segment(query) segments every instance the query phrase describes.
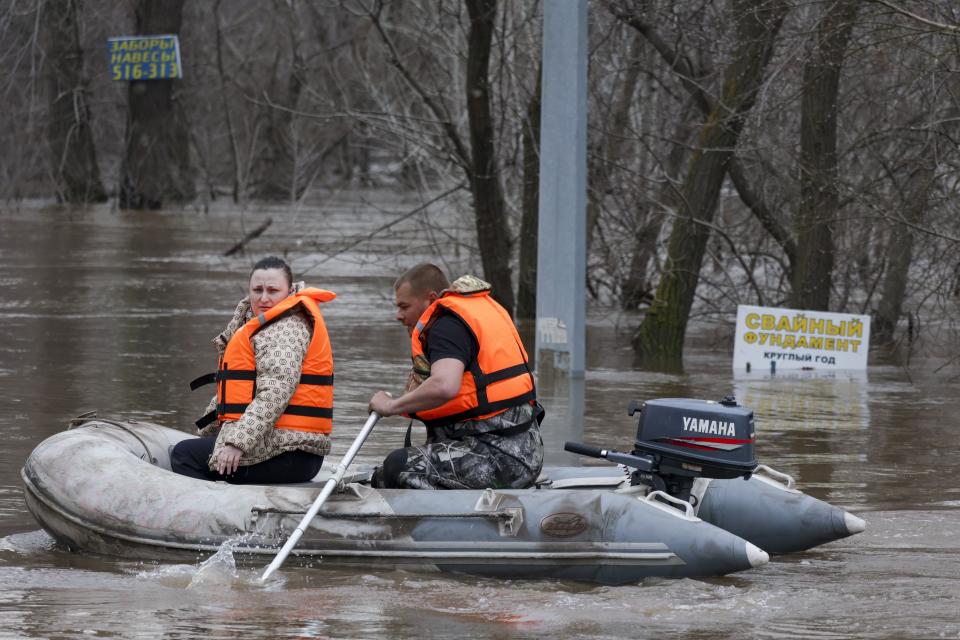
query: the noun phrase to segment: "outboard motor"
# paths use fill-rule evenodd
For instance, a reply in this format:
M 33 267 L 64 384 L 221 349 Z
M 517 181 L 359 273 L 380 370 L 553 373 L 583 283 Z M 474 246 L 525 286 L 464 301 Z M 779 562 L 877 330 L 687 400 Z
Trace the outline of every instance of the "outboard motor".
M 754 451 L 755 433 L 753 411 L 739 405 L 731 395 L 718 402 L 688 399 L 655 399 L 639 404 L 634 400 L 629 403 L 628 412 L 631 416 L 640 411 L 637 435 L 633 451 L 628 454 L 612 450 L 604 450 L 574 442 L 567 442 L 564 449 L 583 455 L 604 458 L 631 468 L 630 479 L 633 485 L 643 484 L 689 502 L 691 488 L 696 477 L 725 479 L 739 477 L 749 478 L 758 464 Z

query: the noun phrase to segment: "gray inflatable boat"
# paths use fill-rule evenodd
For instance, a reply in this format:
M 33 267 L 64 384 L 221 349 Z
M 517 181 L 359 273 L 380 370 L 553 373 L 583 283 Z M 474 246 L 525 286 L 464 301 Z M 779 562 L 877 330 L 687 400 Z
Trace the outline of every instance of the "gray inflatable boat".
M 622 467 L 568 467 L 547 469 L 535 488 L 524 490 L 428 491 L 373 489 L 363 482 L 363 472 L 344 480 L 302 536 L 289 562 L 321 559 L 325 562 L 433 569 L 493 577 L 566 579 L 607 584 L 633 583 L 648 577 L 700 577 L 724 575 L 766 564 L 769 553 L 800 550 L 863 530 L 862 520 L 795 490 L 792 486 L 757 474 L 751 446 L 721 455 L 653 455 L 639 450 L 627 455 L 568 442 L 571 449 L 621 463 Z M 235 485 L 191 479 L 170 472 L 169 449 L 188 434 L 151 423 L 94 419 L 76 421 L 72 428 L 44 440 L 29 456 L 22 471 L 27 506 L 44 529 L 69 548 L 113 556 L 179 561 L 209 554 L 230 540 L 236 556 L 266 563 L 285 541 L 323 488 L 325 476 L 303 485 Z M 727 431 L 752 427 L 752 411 L 748 424 L 727 420 Z M 716 411 L 716 402 L 693 408 Z

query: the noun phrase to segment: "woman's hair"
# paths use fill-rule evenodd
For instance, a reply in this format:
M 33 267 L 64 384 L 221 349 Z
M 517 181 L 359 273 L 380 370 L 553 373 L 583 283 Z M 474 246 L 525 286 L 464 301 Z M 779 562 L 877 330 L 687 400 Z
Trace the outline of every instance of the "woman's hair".
M 292 286 L 293 282 L 293 277 L 291 269 L 287 263 L 281 258 L 274 256 L 268 256 L 258 261 L 252 268 L 250 275 L 252 278 L 253 272 L 258 270 L 275 269 L 281 269 L 284 271 L 287 281 L 288 286 Z

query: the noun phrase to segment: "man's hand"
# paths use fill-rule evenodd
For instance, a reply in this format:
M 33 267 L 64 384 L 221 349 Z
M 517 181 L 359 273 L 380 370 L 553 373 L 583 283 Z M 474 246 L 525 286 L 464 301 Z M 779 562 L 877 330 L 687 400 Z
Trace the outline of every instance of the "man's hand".
M 464 364 L 455 358 L 443 358 L 433 364 L 430 375 L 412 390 L 408 391 L 396 398 L 384 391 L 376 392 L 368 404 L 370 412 L 375 412 L 384 417 L 401 414 L 407 414 L 439 407 L 457 395 L 464 371 Z
M 382 417 L 386 417 L 398 414 L 394 409 L 394 399 L 390 393 L 383 391 L 377 391 L 372 397 L 369 402 L 368 408 L 370 412 L 375 412 Z
M 226 476 L 232 475 L 238 469 L 240 460 L 243 454 L 242 450 L 232 445 L 227 444 L 221 449 L 216 462 L 216 469 L 219 474 Z

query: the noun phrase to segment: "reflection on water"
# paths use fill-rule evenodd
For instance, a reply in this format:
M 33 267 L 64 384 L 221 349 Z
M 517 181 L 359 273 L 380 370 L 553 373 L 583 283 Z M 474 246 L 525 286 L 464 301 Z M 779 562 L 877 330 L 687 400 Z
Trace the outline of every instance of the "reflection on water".
M 870 423 L 867 373 L 862 372 L 786 371 L 781 373 L 748 377 L 737 374 L 735 385 L 736 397 L 740 403 L 753 409 L 758 423 L 758 433 L 765 437 L 792 429 L 822 429 L 839 430 L 868 428 Z
M 960 637 L 953 563 L 960 549 L 952 533 L 960 528 L 959 445 L 952 432 L 960 406 L 955 367 L 937 370 L 942 361 L 914 358 L 908 371 L 873 357 L 868 376 L 733 378 L 728 346 L 691 348 L 683 376 L 633 371 L 627 319 L 591 318 L 585 381 L 538 384 L 547 415 L 543 430 L 550 464 L 575 464 L 579 459 L 561 451 L 566 439 L 629 451 L 636 433 L 636 419 L 625 414 L 628 401 L 659 397 L 719 398 L 732 394 L 756 411 L 759 459 L 795 477 L 803 490 L 865 516 L 866 533 L 726 579 L 661 581 L 614 589 L 556 582 L 499 581 L 399 571 L 284 566 L 276 583 L 256 584 L 263 567 L 236 566 L 230 553 L 188 565 L 141 563 L 76 554 L 54 546 L 25 509 L 20 488 L 19 467 L 35 444 L 63 428 L 68 417 L 95 408 L 103 415 L 145 418 L 188 431 L 207 399 L 187 393 L 185 383 L 215 365 L 210 339 L 229 317 L 253 259 L 269 253 L 286 254 L 297 272 L 311 268 L 307 282 L 337 291 L 338 299 L 324 306 L 337 363 L 335 460 L 364 424 L 366 401 L 375 389 L 400 390 L 408 363 L 408 335 L 393 319 L 391 285 L 396 272 L 418 261 L 437 258 L 419 232 L 417 216 L 330 259 L 326 259 L 416 205 L 380 193 L 375 207 L 355 198 L 311 208 L 246 211 L 116 213 L 102 207 L 84 211 L 33 209 L 0 212 L 0 424 L 6 445 L 0 449 L 0 638 L 99 637 L 149 638 L 290 637 L 457 637 L 844 638 Z M 395 417 L 381 421 L 356 460 L 358 466 L 373 464 L 402 442 L 407 421 Z M 276 221 L 245 256 L 222 258 L 221 253 L 269 214 Z M 479 270 L 466 256 L 449 253 L 440 261 L 453 273 Z M 449 236 L 469 240 L 472 230 L 464 220 L 450 219 Z
M 580 377 L 571 377 L 560 374 L 554 379 L 545 379 L 540 375 L 537 380 L 537 394 L 539 402 L 550 409 L 545 409 L 544 428 L 549 430 L 545 441 L 544 462 L 545 466 L 576 466 L 580 464 L 580 457 L 562 450 L 566 441 L 583 442 L 583 425 L 585 394 L 585 380 Z

